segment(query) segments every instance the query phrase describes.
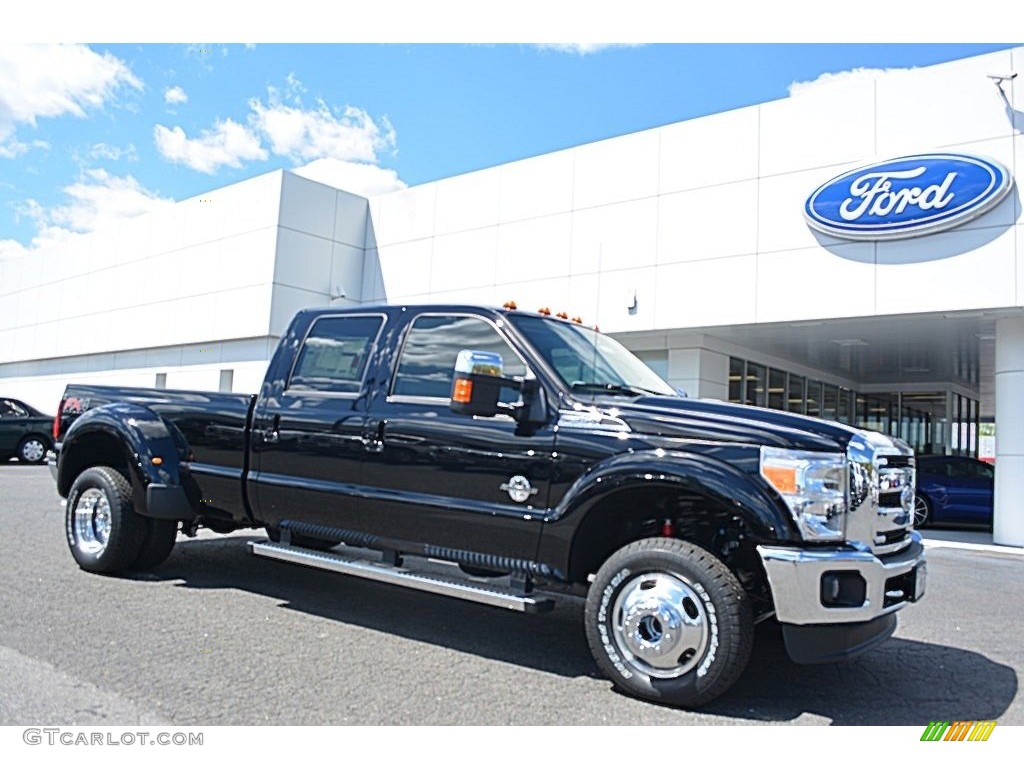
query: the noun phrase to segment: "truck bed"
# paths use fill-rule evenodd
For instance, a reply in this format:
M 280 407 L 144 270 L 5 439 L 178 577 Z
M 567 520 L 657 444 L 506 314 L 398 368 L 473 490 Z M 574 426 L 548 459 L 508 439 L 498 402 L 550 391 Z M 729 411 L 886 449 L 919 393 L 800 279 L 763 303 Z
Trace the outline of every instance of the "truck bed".
M 61 409 L 61 436 L 80 413 L 111 403 L 127 403 L 148 409 L 179 431 L 193 452 L 187 464 L 201 490 L 203 506 L 235 518 L 248 516 L 244 505 L 243 482 L 247 468 L 246 444 L 254 395 L 230 393 L 72 384 L 67 387 Z

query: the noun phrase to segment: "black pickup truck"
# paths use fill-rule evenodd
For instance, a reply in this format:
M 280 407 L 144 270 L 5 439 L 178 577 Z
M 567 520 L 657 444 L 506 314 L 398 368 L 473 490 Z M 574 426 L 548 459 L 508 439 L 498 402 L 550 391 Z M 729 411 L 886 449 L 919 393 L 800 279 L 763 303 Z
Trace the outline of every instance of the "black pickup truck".
M 866 650 L 894 632 L 897 611 L 924 594 L 925 564 L 920 536 L 912 529 L 916 462 L 908 447 L 895 438 L 794 414 L 682 397 L 616 341 L 580 324 L 545 314 L 474 306 L 383 306 L 302 311 L 295 317 L 272 359 L 258 395 L 70 385 L 55 416 L 52 470 L 66 505 L 66 538 L 80 567 L 105 574 L 153 567 L 168 557 L 178 534 L 263 527 L 269 536 L 248 543 L 256 555 L 525 612 L 549 610 L 554 592 L 585 597 L 585 632 L 598 665 L 620 689 L 641 698 L 694 707 L 726 692 L 746 667 L 757 621 L 779 621 L 788 653 L 799 663 L 838 660 Z

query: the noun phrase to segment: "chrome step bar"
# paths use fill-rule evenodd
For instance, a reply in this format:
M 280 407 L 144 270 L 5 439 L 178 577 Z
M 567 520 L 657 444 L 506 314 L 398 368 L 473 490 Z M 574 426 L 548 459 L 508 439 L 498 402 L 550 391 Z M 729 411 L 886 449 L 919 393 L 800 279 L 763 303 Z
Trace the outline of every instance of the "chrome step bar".
M 315 551 L 268 541 L 250 541 L 249 546 L 254 555 L 404 587 L 526 613 L 538 613 L 551 611 L 555 602 L 550 598 L 526 594 L 511 588 L 507 589 L 462 578 L 420 573 L 401 567 L 367 560 L 331 551 L 325 552 Z

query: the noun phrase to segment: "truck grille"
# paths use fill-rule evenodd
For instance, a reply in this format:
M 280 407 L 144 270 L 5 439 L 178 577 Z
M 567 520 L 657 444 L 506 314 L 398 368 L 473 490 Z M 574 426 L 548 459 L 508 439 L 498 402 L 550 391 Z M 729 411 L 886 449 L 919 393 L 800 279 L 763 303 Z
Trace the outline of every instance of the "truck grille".
M 879 465 L 888 468 L 900 468 L 902 469 L 914 466 L 914 460 L 912 456 L 896 455 L 879 457 L 878 461 Z
M 873 546 L 879 551 L 896 551 L 909 544 L 909 533 L 912 523 L 913 495 L 915 483 L 915 461 L 913 456 L 903 455 L 886 455 L 877 457 L 878 509 L 874 527 Z
M 877 433 L 865 433 L 852 439 L 847 448 L 850 467 L 849 501 L 850 509 L 846 530 L 847 539 L 869 547 L 875 555 L 885 555 L 897 552 L 910 545 L 915 481 L 915 459 L 906 446 L 899 441 Z
M 895 508 L 900 507 L 902 503 L 901 496 L 901 492 L 879 492 L 879 506 L 882 508 Z

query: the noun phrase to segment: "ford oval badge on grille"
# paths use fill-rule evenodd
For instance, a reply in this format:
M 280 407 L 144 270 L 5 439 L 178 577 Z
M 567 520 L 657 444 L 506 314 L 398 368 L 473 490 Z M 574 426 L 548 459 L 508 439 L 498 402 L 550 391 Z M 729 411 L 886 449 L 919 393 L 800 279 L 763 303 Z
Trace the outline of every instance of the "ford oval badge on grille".
M 822 233 L 851 240 L 878 240 L 904 238 L 933 233 L 955 227 L 988 211 L 1000 202 L 1012 186 L 1012 178 L 1008 170 L 996 161 L 978 156 L 952 153 L 936 153 L 907 156 L 870 165 L 839 175 L 819 187 L 806 201 L 804 211 L 808 224 Z

